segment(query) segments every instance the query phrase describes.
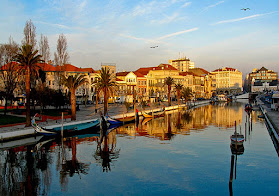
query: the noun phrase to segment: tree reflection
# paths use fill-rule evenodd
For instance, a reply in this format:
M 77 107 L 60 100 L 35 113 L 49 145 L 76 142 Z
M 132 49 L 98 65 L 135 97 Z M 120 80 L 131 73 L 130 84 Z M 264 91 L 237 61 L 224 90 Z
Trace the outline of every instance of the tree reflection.
M 24 146 L 13 148 L 0 152 L 0 176 L 1 174 L 0 183 L 0 195 L 45 195 L 49 189 L 50 183 L 50 171 L 48 166 L 50 162 L 47 155 L 38 157 L 33 151 L 34 146 L 32 145 L 26 147 Z
M 182 130 L 183 126 L 181 122 L 181 113 L 179 112 L 178 111 L 177 115 L 176 128 L 180 130 L 181 128 Z
M 97 163 L 101 165 L 102 165 L 103 171 L 104 172 L 112 171 L 111 170 L 111 162 L 119 158 L 120 150 L 121 149 L 116 149 L 116 137 L 115 133 L 110 133 L 108 137 L 108 135 L 104 135 L 98 142 L 98 144 L 97 149 L 94 155 L 94 159 L 95 158 Z
M 76 172 L 80 177 L 80 174 L 88 174 L 89 168 L 89 164 L 84 163 L 80 162 L 77 158 L 77 141 L 76 137 L 72 137 L 69 142 L 66 143 L 67 146 L 68 144 L 70 149 L 71 147 L 72 152 L 71 159 L 69 160 L 66 159 L 64 155 L 64 145 L 62 142 L 62 161 L 60 175 L 60 182 L 62 186 L 62 187 L 66 188 L 67 183 L 68 185 L 68 181 L 67 177 L 69 176 L 72 177 Z
M 169 140 L 171 140 L 174 135 L 172 132 L 171 125 L 171 114 L 167 114 L 167 133 L 165 133 L 165 135 L 164 139 Z

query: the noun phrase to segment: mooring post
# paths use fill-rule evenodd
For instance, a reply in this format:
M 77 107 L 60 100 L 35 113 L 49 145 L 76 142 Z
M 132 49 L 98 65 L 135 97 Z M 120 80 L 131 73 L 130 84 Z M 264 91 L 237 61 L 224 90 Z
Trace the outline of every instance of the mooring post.
M 62 139 L 63 137 L 63 120 L 64 116 L 62 111 L 62 121 L 61 134 Z

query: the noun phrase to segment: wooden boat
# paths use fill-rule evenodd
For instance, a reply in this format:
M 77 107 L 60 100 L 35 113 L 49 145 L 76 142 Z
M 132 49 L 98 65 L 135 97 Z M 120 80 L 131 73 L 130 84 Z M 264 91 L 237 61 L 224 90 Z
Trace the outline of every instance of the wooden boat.
M 243 135 L 238 133 L 234 133 L 234 134 L 230 136 L 231 142 L 232 144 L 243 145 L 244 140 L 245 140 Z
M 159 111 L 151 112 L 146 113 L 148 112 L 143 111 L 142 114 L 145 118 L 156 118 L 162 116 L 164 116 L 165 112 L 165 109 L 164 108 Z
M 245 106 L 245 110 L 247 113 L 251 113 L 252 111 L 252 105 L 250 104 L 246 104 Z
M 124 117 L 120 118 L 115 118 L 115 119 L 108 116 L 106 116 L 106 120 L 112 125 L 121 125 L 134 122 L 135 121 L 135 117 L 133 116 Z
M 99 119 L 96 119 L 92 120 L 88 120 L 80 122 L 73 122 L 67 123 L 63 125 L 63 134 L 68 134 L 77 132 L 82 131 L 90 130 L 94 129 L 98 129 L 99 127 L 100 122 Z M 35 115 L 32 120 L 32 126 L 35 130 L 37 133 L 48 136 L 53 135 L 60 134 L 62 129 L 62 126 L 52 125 L 53 126 L 48 126 L 48 128 L 45 128 L 38 125 L 35 121 Z

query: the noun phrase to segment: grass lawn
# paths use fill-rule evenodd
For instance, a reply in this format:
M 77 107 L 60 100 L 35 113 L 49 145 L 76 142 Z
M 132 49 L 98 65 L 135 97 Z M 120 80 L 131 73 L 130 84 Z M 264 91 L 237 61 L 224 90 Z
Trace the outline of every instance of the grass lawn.
M 24 117 L 19 117 L 7 115 L 5 116 L 1 114 L 0 115 L 0 125 L 3 125 L 12 124 L 26 122 L 26 118 Z

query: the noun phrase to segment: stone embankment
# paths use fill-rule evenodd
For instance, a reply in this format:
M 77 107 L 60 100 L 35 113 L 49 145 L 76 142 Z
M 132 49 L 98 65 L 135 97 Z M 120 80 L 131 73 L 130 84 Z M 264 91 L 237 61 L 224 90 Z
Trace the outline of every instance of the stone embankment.
M 275 111 L 270 108 L 264 103 L 259 99 L 261 98 L 257 98 L 256 101 L 266 121 L 266 124 L 268 128 L 274 136 L 275 140 L 276 139 L 278 143 L 279 141 L 279 128 L 278 130 L 279 124 L 279 112 L 277 111 Z
M 25 128 L 24 125 L 19 125 L 21 126 L 5 127 L 0 129 L 0 143 L 2 142 L 14 140 L 18 139 L 27 138 L 32 136 L 36 136 L 36 133 L 32 127 Z M 85 108 L 81 108 L 80 111 L 77 111 L 77 121 L 81 123 L 85 120 L 91 119 L 95 119 L 99 117 L 99 114 L 95 112 L 95 106 Z M 125 111 L 125 107 L 122 105 L 117 105 L 115 106 L 110 106 L 109 109 L 109 113 L 112 118 L 122 117 L 123 115 L 128 116 L 132 116 L 136 114 L 133 112 L 128 113 Z M 165 108 L 166 111 L 171 110 L 175 110 L 179 108 L 193 108 L 201 106 L 210 103 L 208 102 L 210 101 L 206 100 L 205 101 L 201 101 L 193 103 L 189 105 L 184 104 L 171 106 Z M 54 125 L 58 127 L 61 126 L 61 121 L 53 120 L 45 122 L 39 123 L 39 125 L 44 127 L 47 128 L 49 126 L 53 127 Z M 144 111 L 148 112 L 153 110 L 154 112 L 160 110 L 162 107 L 162 105 L 154 109 L 149 107 L 149 110 Z M 64 125 L 65 125 L 71 121 L 63 119 L 65 120 L 64 121 Z M 140 117 L 141 116 L 141 112 L 139 112 Z M 1 148 L 1 143 L 0 146 Z

